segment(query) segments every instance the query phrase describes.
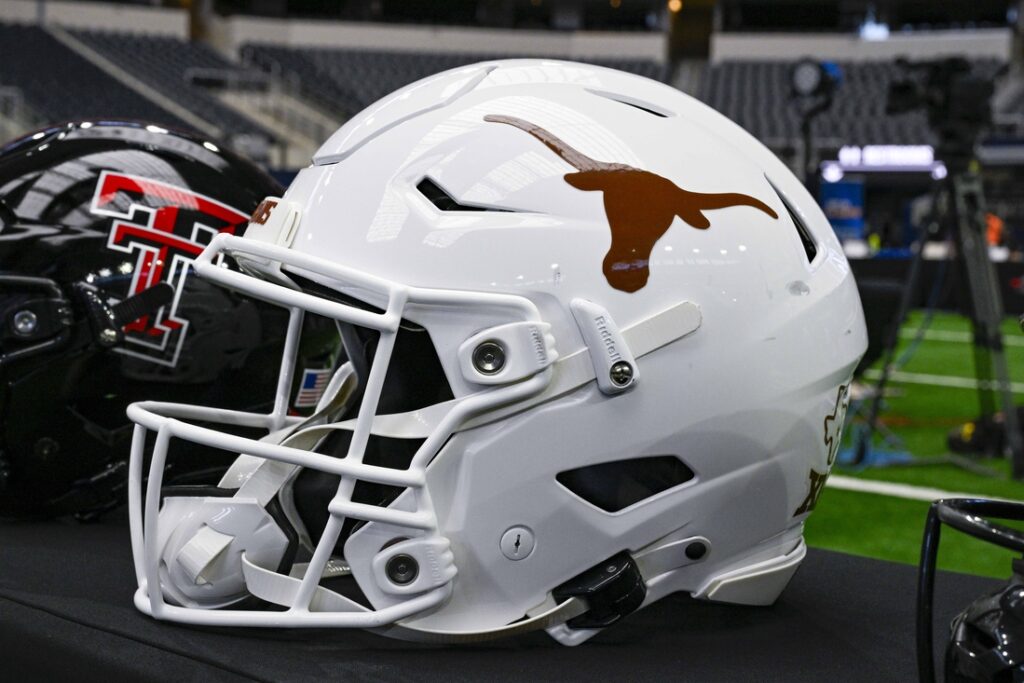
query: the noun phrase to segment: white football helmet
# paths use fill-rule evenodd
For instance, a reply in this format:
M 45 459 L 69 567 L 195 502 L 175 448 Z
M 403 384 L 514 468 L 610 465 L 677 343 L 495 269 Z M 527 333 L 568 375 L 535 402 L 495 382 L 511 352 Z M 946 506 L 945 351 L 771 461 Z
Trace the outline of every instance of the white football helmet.
M 515 60 L 482 63 L 441 73 L 403 88 L 349 121 L 325 143 L 282 198 L 270 198 L 256 211 L 244 237 L 217 235 L 195 265 L 200 277 L 290 309 L 291 321 L 274 412 L 266 416 L 181 404 L 135 403 L 130 498 L 138 609 L 161 619 L 207 625 L 297 627 L 359 626 L 402 638 L 451 642 L 490 638 L 542 628 L 563 644 L 577 644 L 634 610 L 676 591 L 726 603 L 773 603 L 805 555 L 801 529 L 835 460 L 851 374 L 867 345 L 863 315 L 850 268 L 823 214 L 795 176 L 752 136 L 705 105 L 665 85 L 609 69 L 558 61 Z M 313 417 L 286 414 L 303 315 L 335 319 L 348 359 L 329 376 L 303 377 L 300 385 L 320 398 Z M 160 489 L 167 447 L 179 439 L 241 454 L 216 490 Z M 237 259 L 246 273 L 217 267 L 221 254 Z

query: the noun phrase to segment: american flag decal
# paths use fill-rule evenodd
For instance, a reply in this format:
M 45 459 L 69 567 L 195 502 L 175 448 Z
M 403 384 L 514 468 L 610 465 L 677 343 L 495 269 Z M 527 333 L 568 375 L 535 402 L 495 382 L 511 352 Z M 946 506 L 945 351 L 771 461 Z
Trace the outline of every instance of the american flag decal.
M 308 369 L 304 370 L 297 395 L 294 402 L 294 407 L 298 408 L 315 407 L 323 395 L 331 377 L 331 369 L 325 368 L 323 369 Z

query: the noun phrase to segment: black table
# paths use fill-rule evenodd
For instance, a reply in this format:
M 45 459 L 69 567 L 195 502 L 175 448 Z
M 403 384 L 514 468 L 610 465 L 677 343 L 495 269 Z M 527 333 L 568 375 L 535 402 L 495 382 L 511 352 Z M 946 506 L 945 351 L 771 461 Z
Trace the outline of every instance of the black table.
M 96 524 L 82 525 L 71 522 L 0 524 L 0 671 L 4 680 L 71 679 L 231 680 L 245 678 L 273 681 L 384 680 L 388 681 L 513 680 L 543 681 L 672 680 L 719 681 L 910 681 L 916 676 L 914 653 L 915 568 L 813 549 L 775 607 L 747 608 L 699 602 L 675 595 L 633 615 L 580 647 L 566 649 L 541 632 L 491 644 L 451 647 L 408 644 L 357 630 L 313 631 L 203 629 L 156 622 L 138 613 L 131 604 L 135 584 L 125 518 L 118 516 Z M 945 572 L 937 580 L 936 635 L 944 637 L 948 620 L 974 598 L 998 585 L 996 581 Z

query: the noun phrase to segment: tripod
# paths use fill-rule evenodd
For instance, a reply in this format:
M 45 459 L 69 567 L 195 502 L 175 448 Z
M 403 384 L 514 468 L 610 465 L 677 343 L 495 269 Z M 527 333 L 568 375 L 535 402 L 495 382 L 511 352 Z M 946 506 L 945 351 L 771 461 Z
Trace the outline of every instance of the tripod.
M 1010 455 L 1013 478 L 1024 478 L 1024 447 L 1012 394 L 1000 326 L 1003 308 L 994 266 L 988 256 L 985 219 L 986 209 L 981 179 L 970 167 L 969 158 L 947 147 L 943 156 L 949 160 L 950 172 L 933 190 L 931 210 L 909 268 L 896 322 L 888 332 L 883 353 L 883 367 L 870 408 L 866 429 L 861 431 L 851 464 L 866 464 L 874 434 L 879 431 L 878 418 L 885 388 L 890 378 L 900 324 L 907 316 L 920 280 L 924 246 L 929 236 L 938 235 L 946 226 L 956 248 L 956 259 L 965 278 L 970 297 L 969 309 L 973 332 L 974 366 L 982 417 L 995 414 L 997 403 L 1002 408 L 1006 433 L 1006 453 L 993 453 L 989 455 Z M 951 454 L 943 457 L 914 461 L 920 463 L 949 462 L 971 470 L 989 472 L 968 458 Z

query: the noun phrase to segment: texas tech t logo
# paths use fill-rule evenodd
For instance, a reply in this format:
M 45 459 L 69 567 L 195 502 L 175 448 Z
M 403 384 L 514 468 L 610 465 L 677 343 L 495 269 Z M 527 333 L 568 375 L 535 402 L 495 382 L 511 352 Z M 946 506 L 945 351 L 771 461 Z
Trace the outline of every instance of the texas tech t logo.
M 91 206 L 92 213 L 113 218 L 107 242 L 108 248 L 130 255 L 122 275 L 130 280 L 125 299 L 163 282 L 171 284 L 176 292 L 170 304 L 125 326 L 125 345 L 116 351 L 164 365 L 176 366 L 190 323 L 178 314 L 179 301 L 193 261 L 218 232 L 234 233 L 248 221 L 248 215 L 206 196 L 169 184 L 120 173 L 105 171 L 100 175 Z

